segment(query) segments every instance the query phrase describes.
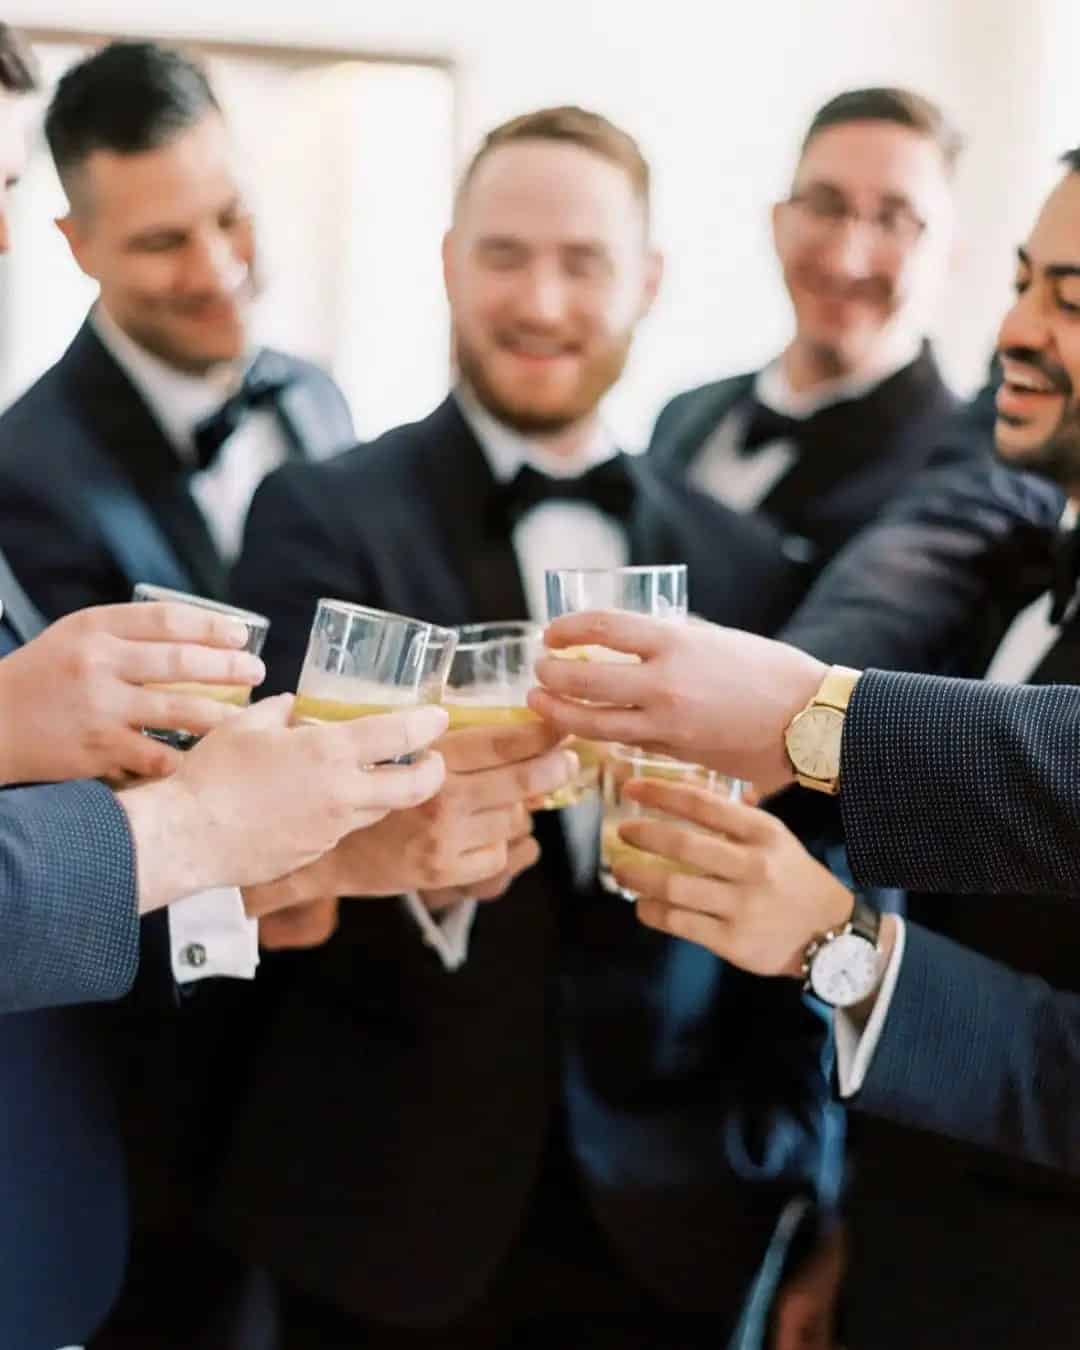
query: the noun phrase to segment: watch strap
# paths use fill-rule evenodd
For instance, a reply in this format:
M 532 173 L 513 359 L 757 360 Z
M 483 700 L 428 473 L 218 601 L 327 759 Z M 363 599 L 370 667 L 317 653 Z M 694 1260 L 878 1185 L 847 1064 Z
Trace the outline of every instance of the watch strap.
M 855 685 L 863 672 L 843 666 L 831 666 L 809 706 L 821 705 L 834 708 L 846 713 Z

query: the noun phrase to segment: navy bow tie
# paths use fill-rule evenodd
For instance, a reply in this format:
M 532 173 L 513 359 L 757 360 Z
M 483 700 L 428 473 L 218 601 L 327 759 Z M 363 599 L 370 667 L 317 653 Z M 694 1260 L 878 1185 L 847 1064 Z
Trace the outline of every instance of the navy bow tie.
M 618 454 L 577 477 L 550 477 L 527 465 L 523 466 L 513 480 L 503 488 L 500 501 L 512 524 L 533 507 L 552 500 L 561 500 L 589 504 L 620 521 L 627 518 L 634 504 L 635 488 L 624 454 Z
M 799 441 L 811 418 L 800 419 L 785 415 L 752 398 L 750 402 L 750 414 L 738 450 L 740 455 L 750 455 L 763 445 L 780 440 L 790 440 Z
M 214 463 L 224 443 L 236 432 L 246 416 L 252 411 L 275 403 L 282 390 L 292 381 L 292 376 L 282 362 L 271 353 L 260 353 L 246 373 L 239 389 L 224 402 L 219 409 L 196 426 L 193 437 L 198 467 L 205 470 Z

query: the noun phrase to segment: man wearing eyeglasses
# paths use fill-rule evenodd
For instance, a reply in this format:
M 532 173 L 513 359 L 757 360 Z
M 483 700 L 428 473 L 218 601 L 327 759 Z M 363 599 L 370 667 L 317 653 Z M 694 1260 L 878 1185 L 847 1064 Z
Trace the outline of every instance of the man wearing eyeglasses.
M 794 313 L 795 333 L 781 354 L 763 369 L 681 393 L 662 409 L 649 451 L 665 464 L 685 472 L 693 483 L 739 511 L 763 513 L 780 530 L 784 552 L 806 568 L 806 582 L 950 437 L 941 435 L 955 406 L 924 336 L 928 310 L 940 290 L 951 252 L 953 219 L 952 180 L 962 141 L 938 108 L 921 96 L 900 89 L 874 88 L 841 93 L 817 111 L 803 141 L 790 195 L 772 208 L 774 247 Z

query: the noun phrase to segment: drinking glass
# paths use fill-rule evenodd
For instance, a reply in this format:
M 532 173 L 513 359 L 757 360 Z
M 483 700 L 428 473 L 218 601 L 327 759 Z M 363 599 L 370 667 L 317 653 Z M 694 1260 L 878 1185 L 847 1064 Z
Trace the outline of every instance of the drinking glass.
M 618 834 L 619 826 L 625 819 L 673 819 L 664 813 L 622 796 L 627 784 L 638 779 L 649 778 L 672 782 L 688 783 L 705 788 L 729 800 L 740 800 L 742 793 L 742 781 L 726 777 L 702 766 L 620 745 L 607 746 L 603 771 L 603 808 L 598 879 L 603 888 L 630 901 L 636 900 L 636 894 L 621 886 L 615 878 L 612 869 L 616 862 L 645 862 L 662 871 L 702 876 L 701 871 L 693 866 L 646 852 L 624 841 Z
M 134 589 L 133 602 L 162 602 L 186 604 L 234 617 L 246 625 L 248 634 L 245 650 L 257 656 L 261 653 L 269 627 L 269 619 L 262 615 L 204 597 L 146 583 L 137 583 Z M 251 687 L 238 685 L 215 685 L 193 682 L 175 682 L 148 686 L 172 691 L 198 695 L 242 707 L 250 703 Z M 181 750 L 190 749 L 201 737 L 185 731 L 162 728 L 144 728 L 144 734 Z
M 381 714 L 420 704 L 440 702 L 457 643 L 456 632 L 423 621 L 333 599 L 319 599 L 298 687 L 293 716 L 296 723 L 321 723 Z M 409 762 L 416 757 L 407 756 L 396 762 Z
M 450 715 L 450 730 L 471 726 L 528 722 L 539 719 L 526 705 L 526 695 L 535 682 L 534 666 L 543 649 L 542 626 L 522 620 L 462 626 L 455 630 L 458 640 L 447 678 L 442 703 Z
M 547 617 L 551 620 L 566 614 L 596 609 L 620 610 L 678 621 L 685 621 L 688 613 L 686 564 L 635 566 L 612 569 L 553 569 L 546 572 Z M 571 744 L 580 761 L 580 773 L 574 781 L 544 800 L 544 807 L 554 809 L 573 804 L 587 796 L 598 787 L 604 746 L 574 737 Z M 639 658 L 632 654 L 616 652 L 597 644 L 549 651 L 556 659 L 637 663 Z

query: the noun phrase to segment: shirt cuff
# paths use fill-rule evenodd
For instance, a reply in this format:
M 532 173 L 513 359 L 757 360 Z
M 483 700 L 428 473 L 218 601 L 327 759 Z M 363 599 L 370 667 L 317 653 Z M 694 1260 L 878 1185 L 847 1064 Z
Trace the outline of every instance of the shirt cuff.
M 239 888 L 224 887 L 197 893 L 174 902 L 168 910 L 172 971 L 177 984 L 187 984 L 210 977 L 254 978 L 259 960 L 258 943 L 258 920 L 247 916 Z
M 463 965 L 467 957 L 470 933 L 478 902 L 467 898 L 441 911 L 439 919 L 435 917 L 416 893 L 409 893 L 402 896 L 405 907 L 420 929 L 422 941 L 438 954 L 446 970 L 455 971 Z
M 882 1033 L 899 975 L 905 944 L 905 924 L 897 914 L 894 918 L 896 930 L 893 949 L 869 1019 L 861 1030 L 849 1011 L 839 1008 L 834 1011 L 834 1023 L 838 1085 L 841 1098 L 850 1098 L 860 1091 L 867 1074 Z

